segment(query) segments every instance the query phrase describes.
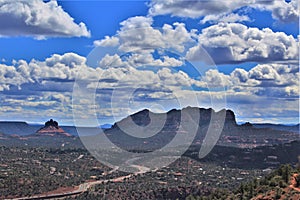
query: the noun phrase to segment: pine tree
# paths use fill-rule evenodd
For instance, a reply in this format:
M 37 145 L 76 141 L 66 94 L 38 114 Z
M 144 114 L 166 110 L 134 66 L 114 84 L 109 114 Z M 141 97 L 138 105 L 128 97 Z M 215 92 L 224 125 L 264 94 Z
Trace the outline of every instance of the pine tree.
M 290 177 L 291 169 L 289 165 L 286 165 L 285 170 L 285 172 L 284 179 L 286 183 L 290 183 L 289 182 Z
M 299 174 L 295 176 L 296 186 L 296 187 L 300 187 L 300 174 Z

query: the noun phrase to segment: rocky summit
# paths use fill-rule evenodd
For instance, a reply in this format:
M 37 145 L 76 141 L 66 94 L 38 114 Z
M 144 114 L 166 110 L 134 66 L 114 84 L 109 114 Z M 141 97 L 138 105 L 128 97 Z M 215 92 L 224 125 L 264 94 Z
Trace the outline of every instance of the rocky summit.
M 58 122 L 53 120 L 54 119 L 51 119 L 45 123 L 44 127 L 40 128 L 36 133 L 38 135 L 42 135 L 53 136 L 58 135 L 70 137 L 71 135 L 63 130 L 60 126 L 59 128 Z

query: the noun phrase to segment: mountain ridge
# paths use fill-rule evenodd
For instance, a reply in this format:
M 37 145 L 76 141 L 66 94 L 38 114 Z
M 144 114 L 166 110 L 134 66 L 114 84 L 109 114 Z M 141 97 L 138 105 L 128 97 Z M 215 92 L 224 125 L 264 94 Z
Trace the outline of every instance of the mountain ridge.
M 81 136 L 96 135 L 99 133 L 103 133 L 114 143 L 124 148 L 148 149 L 148 147 L 154 149 L 160 148 L 166 144 L 170 143 L 175 138 L 176 134 L 184 135 L 191 132 L 195 133 L 194 137 L 193 144 L 202 144 L 206 135 L 214 135 L 214 130 L 219 130 L 222 132 L 213 140 L 218 142 L 218 145 L 248 148 L 265 145 L 271 145 L 275 144 L 288 143 L 295 140 L 299 140 L 299 133 L 290 132 L 285 130 L 277 130 L 266 127 L 259 128 L 250 123 L 238 125 L 233 111 L 224 109 L 217 111 L 211 108 L 186 107 L 182 109 L 172 109 L 165 113 L 155 113 L 147 109 L 142 110 L 126 117 L 112 125 L 112 127 L 103 131 L 96 127 L 92 128 L 84 128 L 72 126 L 60 126 L 61 130 L 55 128 L 56 124 L 52 124 L 52 129 L 49 134 L 54 137 L 53 132 L 58 132 L 58 135 L 70 136 L 63 133 L 65 132 L 74 136 Z M 47 132 L 42 126 L 30 125 L 25 122 L 0 122 L 0 133 L 24 137 L 39 136 L 43 135 L 42 132 Z M 36 135 L 37 130 L 41 133 Z M 80 128 L 80 135 L 77 133 Z M 4 130 L 9 130 L 8 133 Z
M 276 130 L 265 128 L 257 128 L 250 123 L 239 125 L 237 124 L 235 114 L 232 110 L 223 109 L 217 112 L 211 108 L 186 107 L 181 110 L 173 109 L 165 113 L 154 113 L 146 109 L 144 109 L 129 116 L 115 123 L 112 128 L 104 131 L 107 137 L 115 144 L 124 149 L 142 149 L 147 151 L 150 150 L 161 148 L 163 144 L 167 144 L 174 138 L 176 134 L 183 134 L 189 132 L 189 126 L 196 126 L 198 130 L 191 130 L 197 132 L 194 139 L 193 144 L 201 144 L 206 141 L 204 140 L 206 135 L 210 134 L 209 138 L 218 137 L 213 140 L 217 140 L 219 145 L 228 146 L 233 146 L 245 148 L 252 148 L 257 146 L 278 144 L 283 143 L 288 143 L 295 140 L 299 140 L 299 134 L 282 130 Z M 147 129 L 156 130 L 156 135 L 147 134 Z M 221 130 L 221 134 L 219 136 L 214 134 L 215 130 Z M 138 137 L 133 137 L 133 135 Z

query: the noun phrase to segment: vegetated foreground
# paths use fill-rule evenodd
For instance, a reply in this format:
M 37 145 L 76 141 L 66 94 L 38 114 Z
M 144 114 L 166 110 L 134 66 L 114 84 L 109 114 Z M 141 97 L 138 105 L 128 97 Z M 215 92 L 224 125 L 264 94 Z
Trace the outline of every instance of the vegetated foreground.
M 259 149 L 260 155 L 255 161 L 256 149 L 238 149 L 230 147 L 215 147 L 209 156 L 201 160 L 193 157 L 194 153 L 190 151 L 169 166 L 151 172 L 131 174 L 117 171 L 101 164 L 84 149 L 80 148 L 52 148 L 0 147 L 1 155 L 2 155 L 0 165 L 1 169 L 0 186 L 1 199 L 6 198 L 26 197 L 40 195 L 44 196 L 55 194 L 66 194 L 84 186 L 79 184 L 98 182 L 83 189 L 75 196 L 65 198 L 88 199 L 177 199 L 211 197 L 221 199 L 226 197 L 234 199 L 242 198 L 246 199 L 261 195 L 265 196 L 280 195 L 292 196 L 299 195 L 296 183 L 289 180 L 293 174 L 300 173 L 288 164 L 269 175 L 271 168 L 279 167 L 280 163 L 291 163 L 296 164 L 300 146 L 299 141 L 289 144 Z M 279 162 L 274 162 L 275 157 L 283 159 Z M 259 157 L 265 157 L 262 165 Z M 233 158 L 240 161 L 234 165 Z M 113 152 L 105 152 L 108 156 Z

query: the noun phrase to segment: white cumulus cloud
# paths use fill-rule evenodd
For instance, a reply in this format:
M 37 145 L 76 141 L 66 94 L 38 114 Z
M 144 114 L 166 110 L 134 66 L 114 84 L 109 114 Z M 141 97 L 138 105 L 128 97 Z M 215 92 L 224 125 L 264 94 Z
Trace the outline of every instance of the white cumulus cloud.
M 99 47 L 97 46 L 106 47 L 114 47 L 118 45 L 119 45 L 119 38 L 112 36 L 113 37 L 107 36 L 105 36 L 105 38 L 101 40 L 95 40 L 94 42 L 94 46 Z
M 76 24 L 73 19 L 69 14 L 64 11 L 62 7 L 58 5 L 57 1 L 53 0 L 48 2 L 44 2 L 40 0 L 1 0 L 0 3 L 0 35 L 5 36 L 32 36 L 38 39 L 41 39 L 49 37 L 90 37 L 90 33 L 86 26 L 83 22 Z
M 184 23 L 180 23 L 176 22 L 171 25 L 165 24 L 160 28 L 153 28 L 153 19 L 148 17 L 136 16 L 137 17 L 132 17 L 120 23 L 121 27 L 116 36 L 111 37 L 107 36 L 103 39 L 94 41 L 94 45 L 103 47 L 108 46 L 120 46 L 117 48 L 123 52 L 152 52 L 156 49 L 160 48 L 174 50 L 182 53 L 185 49 L 185 44 L 192 42 L 195 35 L 195 30 L 188 31 L 186 28 Z
M 271 12 L 273 18 L 282 22 L 297 22 L 299 18 L 298 0 L 291 0 L 289 3 L 284 0 L 272 0 L 268 1 L 254 0 L 241 1 L 227 0 L 226 1 L 216 0 L 209 1 L 205 0 L 193 0 L 189 1 L 183 0 L 152 0 L 150 4 L 149 13 L 151 16 L 162 15 L 166 15 L 168 14 L 174 16 L 194 18 L 199 18 L 204 17 L 202 23 L 208 22 L 213 22 L 224 21 L 224 16 L 231 16 L 226 20 L 230 20 L 232 22 L 243 21 L 247 21 L 250 19 L 246 16 L 242 15 L 232 15 L 233 11 L 234 11 L 247 6 L 247 7 L 261 10 L 266 10 Z
M 292 35 L 288 35 L 283 32 L 273 32 L 270 28 L 265 28 L 261 30 L 257 28 L 248 27 L 244 25 L 236 23 L 219 23 L 219 24 L 211 26 L 202 30 L 202 32 L 198 38 L 198 45 L 195 46 L 189 49 L 187 53 L 187 59 L 196 60 L 201 59 L 202 47 L 209 53 L 216 63 L 224 63 L 247 62 L 249 61 L 262 62 L 293 60 L 298 60 L 299 56 L 299 42 Z

